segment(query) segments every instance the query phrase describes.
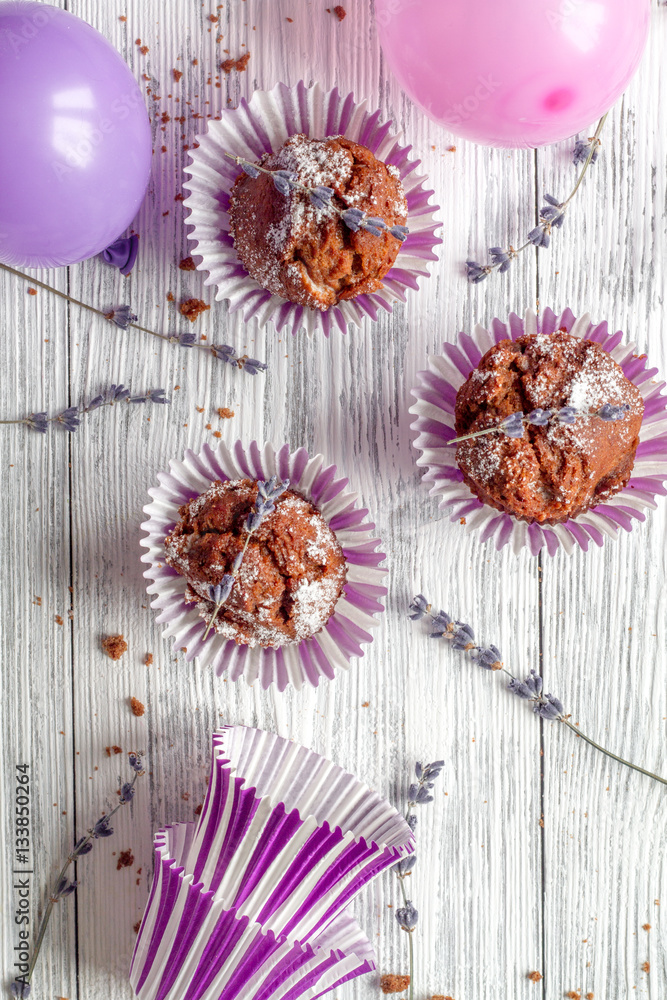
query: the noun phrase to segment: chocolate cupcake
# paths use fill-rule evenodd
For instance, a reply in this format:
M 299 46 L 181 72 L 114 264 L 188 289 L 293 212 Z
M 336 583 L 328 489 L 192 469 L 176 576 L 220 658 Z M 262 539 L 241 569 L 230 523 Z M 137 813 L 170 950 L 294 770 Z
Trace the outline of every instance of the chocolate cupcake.
M 316 507 L 295 490 L 247 479 L 214 483 L 207 491 L 179 508 L 180 520 L 164 540 L 166 562 L 187 580 L 185 601 L 196 604 L 198 613 L 223 637 L 251 647 L 279 647 L 310 638 L 329 621 L 346 581 L 346 560 L 337 538 Z
M 404 238 L 408 209 L 398 169 L 379 160 L 368 148 L 340 135 L 317 140 L 301 134 L 291 136 L 278 151 L 263 155 L 257 164 L 261 171 L 248 164 L 233 186 L 229 203 L 230 229 L 238 256 L 248 272 L 262 287 L 290 302 L 324 311 L 347 299 L 378 290 L 395 261 Z
M 523 521 L 549 525 L 561 523 L 607 501 L 628 483 L 633 467 L 644 409 L 642 394 L 613 359 L 598 343 L 558 330 L 550 334 L 527 334 L 515 340 L 502 340 L 489 349 L 457 393 L 455 412 L 456 437 L 468 437 L 457 444 L 456 461 L 467 485 L 482 502 Z

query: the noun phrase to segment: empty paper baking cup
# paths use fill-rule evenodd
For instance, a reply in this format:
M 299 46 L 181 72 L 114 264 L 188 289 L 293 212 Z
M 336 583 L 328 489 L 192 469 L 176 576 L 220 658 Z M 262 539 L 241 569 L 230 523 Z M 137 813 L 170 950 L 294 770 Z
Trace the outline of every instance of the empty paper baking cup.
M 226 727 L 214 737 L 211 777 L 204 807 L 197 823 L 177 824 L 160 831 L 155 838 L 156 864 L 150 895 L 138 935 L 130 973 L 131 984 L 141 1000 L 254 1000 L 314 998 L 375 967 L 373 951 L 365 935 L 343 907 L 377 873 L 414 849 L 414 836 L 402 816 L 387 802 L 341 768 L 304 747 L 262 731 L 239 727 Z
M 183 186 L 190 193 L 183 203 L 188 212 L 187 224 L 192 227 L 187 237 L 193 241 L 193 254 L 202 258 L 196 268 L 209 272 L 205 284 L 216 286 L 216 299 L 230 302 L 230 311 L 241 310 L 245 321 L 255 318 L 260 326 L 273 325 L 277 331 L 285 329 L 295 334 L 303 327 L 310 335 L 321 330 L 327 337 L 335 327 L 345 333 L 349 324 L 359 326 L 365 316 L 375 320 L 380 310 L 391 311 L 395 302 L 404 301 L 407 289 L 418 289 L 418 278 L 428 276 L 428 263 L 437 258 L 433 248 L 443 241 L 434 233 L 442 225 L 434 218 L 440 207 L 428 204 L 433 192 L 424 188 L 426 178 L 416 173 L 421 161 L 409 157 L 411 147 L 402 145 L 400 134 L 391 130 L 391 122 L 382 122 L 379 111 L 369 112 L 366 102 L 356 103 L 352 94 L 342 96 L 336 88 L 327 92 L 317 84 L 307 88 L 302 80 L 292 89 L 281 83 L 270 91 L 255 91 L 249 102 L 242 100 L 239 108 L 222 111 L 222 119 L 209 121 L 207 133 L 197 137 L 198 147 L 190 151 L 191 164 L 184 169 L 190 176 Z M 407 201 L 409 234 L 378 291 L 346 300 L 324 312 L 297 305 L 269 292 L 247 273 L 234 249 L 228 212 L 230 191 L 241 169 L 225 153 L 256 161 L 265 153 L 278 151 L 289 136 L 302 133 L 313 138 L 342 135 L 369 148 L 377 158 L 398 169 Z
M 416 436 L 414 444 L 421 454 L 416 463 L 424 469 L 423 482 L 430 487 L 430 494 L 439 499 L 439 506 L 450 512 L 452 522 L 465 518 L 465 530 L 479 532 L 482 541 L 493 540 L 497 549 L 510 544 L 516 553 L 527 545 L 535 555 L 544 547 L 551 556 L 561 547 L 569 554 L 578 546 L 586 551 L 591 541 L 601 546 L 606 538 L 617 538 L 619 528 L 630 531 L 634 521 L 644 521 L 646 511 L 656 507 L 655 496 L 667 494 L 667 397 L 662 393 L 665 383 L 654 379 L 658 369 L 647 368 L 647 357 L 636 355 L 636 344 L 624 341 L 623 332 L 610 333 L 606 322 L 594 325 L 587 314 L 577 319 L 569 308 L 558 316 L 549 308 L 538 317 L 529 309 L 523 319 L 512 313 L 507 323 L 494 318 L 488 330 L 478 324 L 471 335 L 460 333 L 455 344 L 443 344 L 443 354 L 429 358 L 429 370 L 418 373 L 418 387 L 412 391 L 417 401 L 409 410 L 416 418 L 411 426 Z M 644 400 L 644 413 L 632 476 L 626 486 L 609 500 L 558 525 L 527 524 L 484 504 L 467 488 L 456 462 L 456 446 L 449 443 L 455 436 L 455 395 L 488 350 L 503 339 L 516 340 L 526 334 L 550 334 L 557 330 L 597 342 L 621 367 L 626 377 L 638 387 Z
M 371 629 L 378 625 L 374 616 L 384 610 L 380 600 L 387 592 L 382 582 L 387 571 L 380 566 L 386 556 L 377 550 L 380 543 L 374 534 L 374 524 L 367 519 L 368 510 L 358 506 L 358 495 L 347 490 L 348 479 L 337 478 L 336 466 L 325 466 L 321 454 L 311 458 L 303 448 L 291 453 L 287 444 L 278 449 L 267 443 L 262 449 L 254 441 L 247 449 L 238 440 L 230 449 L 222 442 L 214 448 L 206 444 L 198 454 L 188 450 L 182 461 L 171 460 L 169 472 L 158 474 L 159 486 L 148 491 L 153 501 L 143 509 L 148 518 L 142 526 L 146 535 L 141 544 L 148 550 L 141 558 L 148 566 L 143 576 L 152 581 L 147 589 L 165 627 L 163 635 L 172 638 L 175 649 L 185 649 L 188 662 L 197 656 L 202 664 L 213 667 L 218 675 L 226 671 L 233 681 L 243 676 L 250 684 L 258 679 L 264 689 L 275 683 L 282 692 L 290 683 L 299 689 L 306 682 L 316 687 L 322 677 L 333 679 L 336 670 L 348 668 L 352 657 L 363 656 L 363 645 L 372 642 Z M 247 478 L 265 480 L 275 475 L 312 502 L 318 509 L 339 541 L 347 562 L 346 585 L 327 624 L 311 638 L 276 648 L 250 647 L 227 639 L 213 631 L 203 640 L 207 625 L 193 605 L 185 602 L 186 579 L 164 563 L 164 540 L 179 519 L 179 507 L 206 491 L 213 482 Z

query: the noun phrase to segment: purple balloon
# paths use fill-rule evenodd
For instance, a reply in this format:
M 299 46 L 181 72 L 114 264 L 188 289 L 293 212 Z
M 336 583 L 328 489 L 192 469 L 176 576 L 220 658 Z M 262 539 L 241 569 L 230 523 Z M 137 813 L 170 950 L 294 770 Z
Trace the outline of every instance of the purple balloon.
M 10 0 L 0 3 L 0 262 L 27 267 L 61 266 L 79 262 L 104 250 L 122 234 L 137 213 L 146 192 L 152 162 L 151 129 L 139 86 L 119 54 L 99 32 L 77 17 L 61 9 L 30 0 Z

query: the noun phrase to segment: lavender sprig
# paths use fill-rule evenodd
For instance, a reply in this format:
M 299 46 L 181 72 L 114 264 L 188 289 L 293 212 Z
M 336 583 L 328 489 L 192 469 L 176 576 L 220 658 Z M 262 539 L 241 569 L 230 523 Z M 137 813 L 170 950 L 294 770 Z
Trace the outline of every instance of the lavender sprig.
M 215 620 L 221 608 L 229 598 L 237 578 L 251 538 L 266 517 L 275 510 L 275 501 L 289 488 L 289 479 L 279 483 L 277 476 L 272 476 L 268 481 L 257 480 L 258 493 L 252 509 L 247 516 L 245 525 L 246 535 L 242 550 L 237 554 L 232 565 L 231 573 L 224 574 L 220 582 L 214 585 L 210 585 L 208 591 L 209 600 L 215 605 L 212 615 L 203 636 L 203 641 L 207 638 Z
M 128 756 L 129 764 L 133 772 L 131 780 L 121 784 L 118 803 L 110 812 L 102 816 L 73 847 L 53 884 L 44 913 L 40 922 L 27 972 L 22 976 L 16 978 L 11 985 L 11 992 L 14 997 L 28 999 L 32 988 L 30 984 L 54 905 L 59 901 L 71 895 L 79 884 L 76 880 L 70 880 L 67 873 L 70 866 L 93 849 L 94 841 L 108 837 L 114 833 L 110 823 L 112 818 L 119 809 L 134 798 L 136 780 L 145 774 L 140 753 L 130 752 Z
M 555 695 L 543 692 L 543 679 L 533 668 L 523 681 L 511 673 L 503 664 L 500 651 L 494 646 L 483 647 L 475 644 L 473 631 L 469 626 L 454 620 L 442 610 L 434 614 L 431 605 L 421 593 L 415 597 L 409 607 L 409 618 L 416 622 L 426 617 L 430 618 L 432 630 L 429 637 L 447 639 L 457 649 L 470 653 L 473 660 L 484 669 L 502 672 L 510 678 L 507 689 L 521 699 L 531 703 L 535 714 L 547 721 L 559 721 L 592 747 L 611 759 L 667 786 L 667 779 L 622 758 L 600 745 L 582 732 L 570 720 L 570 715 L 566 714 L 561 700 Z
M 357 208 L 347 207 L 341 208 L 332 200 L 335 193 L 333 188 L 321 185 L 310 187 L 300 182 L 295 172 L 283 169 L 272 170 L 225 151 L 226 156 L 235 162 L 251 179 L 257 179 L 261 173 L 271 176 L 274 185 L 281 195 L 288 197 L 292 191 L 297 191 L 307 196 L 312 206 L 319 211 L 330 209 L 340 217 L 344 224 L 353 232 L 364 230 L 377 237 L 387 232 L 403 244 L 409 233 L 409 229 L 402 225 L 387 226 L 383 219 L 369 216 Z
M 412 854 L 402 859 L 391 867 L 399 881 L 404 906 L 397 908 L 395 916 L 400 928 L 408 934 L 409 962 L 409 1000 L 413 1000 L 414 988 L 414 952 L 412 934 L 418 923 L 418 912 L 408 897 L 404 881 L 411 875 L 417 861 L 416 855 Z M 410 782 L 407 793 L 408 804 L 405 819 L 413 832 L 417 826 L 417 816 L 414 811 L 417 806 L 428 804 L 434 800 L 431 791 L 444 765 L 444 761 L 441 760 L 422 765 L 419 761 L 415 766 L 415 780 Z
M 524 437 L 524 429 L 526 425 L 537 426 L 546 426 L 550 424 L 573 424 L 577 416 L 588 417 L 597 417 L 605 422 L 612 422 L 622 420 L 630 410 L 630 404 L 615 404 L 605 403 L 599 409 L 579 408 L 568 405 L 556 410 L 537 408 L 526 414 L 520 411 L 514 412 L 497 424 L 451 439 L 448 443 L 452 445 L 467 440 L 477 438 L 498 431 L 509 437 L 519 439 Z
M 31 429 L 44 434 L 48 431 L 49 424 L 58 424 L 71 433 L 75 432 L 80 425 L 82 416 L 86 415 L 103 406 L 111 406 L 119 402 L 140 403 L 168 404 L 164 389 L 151 389 L 140 395 L 131 396 L 130 391 L 122 385 L 112 385 L 87 403 L 72 406 L 50 417 L 43 411 L 31 414 L 26 417 L 12 420 L 0 420 L 0 424 L 24 424 Z
M 198 342 L 195 334 L 188 332 L 173 334 L 165 334 L 150 329 L 137 322 L 138 317 L 133 313 L 130 306 L 125 304 L 116 307 L 110 311 L 104 311 L 75 298 L 39 280 L 0 262 L 0 269 L 49 292 L 70 303 L 102 317 L 122 330 L 135 329 L 154 337 L 187 348 L 195 348 L 222 360 L 254 376 L 260 371 L 266 370 L 267 366 L 264 362 L 244 356 L 236 357 L 232 346 L 224 344 L 220 345 Z
M 531 246 L 546 249 L 550 246 L 553 231 L 562 227 L 568 207 L 574 198 L 589 168 L 598 158 L 598 153 L 601 143 L 600 136 L 607 117 L 606 113 L 599 121 L 594 135 L 585 142 L 581 140 L 577 141 L 573 153 L 573 162 L 582 167 L 573 189 L 563 203 L 550 194 L 545 194 L 546 204 L 540 209 L 539 222 L 527 235 L 524 243 L 515 249 L 512 245 L 506 249 L 499 247 L 489 248 L 489 263 L 482 264 L 474 260 L 466 260 L 466 275 L 470 283 L 477 284 L 483 281 L 494 271 L 501 273 L 507 271 L 517 256 Z

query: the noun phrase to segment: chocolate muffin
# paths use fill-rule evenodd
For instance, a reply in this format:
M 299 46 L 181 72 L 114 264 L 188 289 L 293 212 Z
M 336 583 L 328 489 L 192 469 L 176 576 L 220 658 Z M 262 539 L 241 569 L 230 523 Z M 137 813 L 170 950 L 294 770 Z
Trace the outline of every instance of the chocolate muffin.
M 276 647 L 309 638 L 327 623 L 342 592 L 346 577 L 346 561 L 337 539 L 315 506 L 294 490 L 286 490 L 275 502 L 275 508 L 248 537 L 246 522 L 258 496 L 258 485 L 254 480 L 246 479 L 213 484 L 207 491 L 180 508 L 180 520 L 165 540 L 166 563 L 187 579 L 186 602 L 196 602 L 199 613 L 209 623 L 216 608 L 210 597 L 210 587 L 221 583 L 223 576 L 233 573 L 234 560 L 248 542 L 234 585 L 228 598 L 213 619 L 213 628 L 225 637 L 250 646 Z
M 515 341 L 503 340 L 489 350 L 456 395 L 456 436 L 495 426 L 513 413 L 547 409 L 553 413 L 544 427 L 524 423 L 523 438 L 512 438 L 499 430 L 457 444 L 456 461 L 468 486 L 480 500 L 523 521 L 555 524 L 573 517 L 610 498 L 627 484 L 633 467 L 644 407 L 640 390 L 627 379 L 610 354 L 594 342 L 574 337 L 561 330 L 551 335 L 526 335 Z M 604 420 L 596 413 L 606 404 L 628 408 L 618 420 Z M 566 406 L 577 411 L 565 415 L 571 424 L 558 419 L 558 412 Z
M 330 202 L 318 208 L 313 205 L 305 192 L 291 189 L 285 196 L 277 190 L 271 176 L 261 172 L 255 179 L 243 173 L 237 179 L 231 192 L 229 211 L 234 245 L 245 268 L 264 288 L 292 302 L 324 311 L 341 300 L 377 290 L 395 260 L 402 243 L 385 229 L 379 236 L 361 229 L 354 232 L 340 219 L 340 209 L 355 208 L 369 216 L 382 219 L 388 227 L 406 224 L 407 205 L 397 167 L 385 165 L 366 148 L 342 136 L 314 139 L 299 134 L 289 138 L 277 153 L 265 154 L 258 163 L 267 170 L 289 170 L 303 186 L 333 188 L 334 194 Z

